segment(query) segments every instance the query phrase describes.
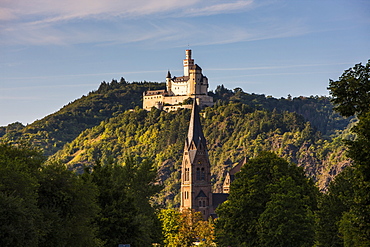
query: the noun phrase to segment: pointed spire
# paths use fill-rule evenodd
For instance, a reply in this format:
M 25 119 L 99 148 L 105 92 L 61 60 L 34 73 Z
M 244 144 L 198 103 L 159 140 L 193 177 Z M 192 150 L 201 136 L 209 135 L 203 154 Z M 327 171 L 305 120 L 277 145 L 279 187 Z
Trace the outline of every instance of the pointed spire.
M 203 148 L 206 148 L 206 142 L 202 129 L 199 113 L 199 108 L 196 101 L 196 98 L 194 98 L 193 103 L 193 107 L 192 111 L 191 116 L 188 133 L 188 145 L 190 145 L 193 141 L 197 148 L 198 148 L 200 143 L 202 144 Z
M 166 78 L 171 78 L 171 74 L 169 70 L 168 71 Z

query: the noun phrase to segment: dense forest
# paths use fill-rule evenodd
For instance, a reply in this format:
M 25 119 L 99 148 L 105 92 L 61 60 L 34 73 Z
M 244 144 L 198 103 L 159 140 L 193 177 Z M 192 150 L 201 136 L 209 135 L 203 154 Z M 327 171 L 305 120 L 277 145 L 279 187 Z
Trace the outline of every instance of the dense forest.
M 164 88 L 164 83 L 119 81 L 102 82 L 98 89 L 65 106 L 61 110 L 27 126 L 15 123 L 0 128 L 0 172 L 1 246 L 87 246 L 115 246 L 119 243 L 131 243 L 135 246 L 147 246 L 154 242 L 170 246 L 188 246 L 198 240 L 205 246 L 214 246 L 215 241 L 221 246 L 270 246 L 274 243 L 287 246 L 368 246 L 369 158 L 369 85 L 370 62 L 365 66 L 360 64 L 346 71 L 338 81 L 330 81 L 329 87 L 333 98 L 318 96 L 276 99 L 270 96 L 246 93 L 240 88 L 230 90 L 221 85 L 212 94 L 216 105 L 202 109 L 201 120 L 209 151 L 213 189 L 218 192 L 227 171 L 244 158 L 249 159 L 231 186 L 229 200 L 218 209 L 219 220 L 203 221 L 198 213 L 190 211 L 178 212 L 181 159 L 191 111 L 185 108 L 174 112 L 165 112 L 154 108 L 150 111 L 141 110 L 141 97 L 144 90 Z M 238 230 L 244 233 L 235 235 Z

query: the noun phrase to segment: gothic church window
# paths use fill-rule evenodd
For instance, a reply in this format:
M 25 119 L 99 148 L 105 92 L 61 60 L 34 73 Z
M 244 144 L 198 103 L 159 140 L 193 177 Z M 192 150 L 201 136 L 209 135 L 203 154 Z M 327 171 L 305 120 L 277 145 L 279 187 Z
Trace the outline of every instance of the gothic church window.
M 189 181 L 189 174 L 190 168 L 185 168 L 185 176 L 184 180 L 187 181 Z
M 201 175 L 200 168 L 197 168 L 196 173 L 196 180 L 201 180 Z
M 203 168 L 201 168 L 201 180 L 205 180 L 205 169 Z

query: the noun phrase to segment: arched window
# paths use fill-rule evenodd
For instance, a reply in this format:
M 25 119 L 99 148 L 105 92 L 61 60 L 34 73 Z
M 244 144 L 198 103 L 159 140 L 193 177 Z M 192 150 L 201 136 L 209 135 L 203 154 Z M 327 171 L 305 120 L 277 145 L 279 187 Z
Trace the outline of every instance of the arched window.
M 201 180 L 201 175 L 200 168 L 197 168 L 196 173 L 196 180 Z
M 189 181 L 189 173 L 190 169 L 189 168 L 185 168 L 185 178 L 184 179 L 185 181 Z
M 205 169 L 203 168 L 201 168 L 201 180 L 205 180 Z

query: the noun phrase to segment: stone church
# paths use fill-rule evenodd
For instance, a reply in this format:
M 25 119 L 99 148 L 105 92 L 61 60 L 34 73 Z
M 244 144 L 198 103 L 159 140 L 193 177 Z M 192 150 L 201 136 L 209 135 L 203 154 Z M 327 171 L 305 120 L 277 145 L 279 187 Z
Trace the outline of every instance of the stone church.
M 234 178 L 235 173 L 239 171 L 241 167 L 245 164 L 246 160 L 244 160 L 229 171 L 226 176 L 223 187 L 223 193 L 213 193 L 212 189 L 211 180 L 210 164 L 207 147 L 206 140 L 203 133 L 199 113 L 199 108 L 197 104 L 197 100 L 194 100 L 192 110 L 187 137 L 186 137 L 183 155 L 181 174 L 181 199 L 180 210 L 188 209 L 189 208 L 202 213 L 204 219 L 208 219 L 210 216 L 216 218 L 215 210 L 217 206 L 226 200 L 229 192 L 230 185 Z
M 177 110 L 179 108 L 190 108 L 192 107 L 185 102 L 190 98 L 196 97 L 200 106 L 202 107 L 207 106 L 213 106 L 213 97 L 208 95 L 208 78 L 202 74 L 202 70 L 194 61 L 191 50 L 186 50 L 186 56 L 183 62 L 184 75 L 180 77 L 172 77 L 169 70 L 166 77 L 166 89 L 162 90 L 150 90 L 143 93 L 143 109 L 149 110 L 153 107 L 167 111 Z

